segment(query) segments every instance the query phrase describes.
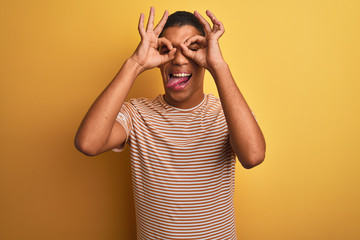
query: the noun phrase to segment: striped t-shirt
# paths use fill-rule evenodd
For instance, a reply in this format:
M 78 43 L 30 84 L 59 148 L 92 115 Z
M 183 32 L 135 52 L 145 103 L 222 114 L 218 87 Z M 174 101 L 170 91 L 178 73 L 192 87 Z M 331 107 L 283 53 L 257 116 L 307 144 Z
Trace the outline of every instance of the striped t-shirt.
M 181 109 L 168 105 L 161 95 L 152 100 L 145 98 L 133 99 L 124 103 L 116 120 L 124 127 L 131 150 L 131 156 L 132 176 L 137 224 L 138 239 L 148 240 L 153 239 L 192 239 L 211 240 L 218 239 L 225 240 L 236 239 L 234 209 L 233 203 L 234 189 L 235 155 L 230 144 L 228 130 L 221 104 L 219 99 L 210 94 L 205 96 L 203 101 L 196 107 L 189 109 Z M 123 146 L 113 151 L 122 150 Z

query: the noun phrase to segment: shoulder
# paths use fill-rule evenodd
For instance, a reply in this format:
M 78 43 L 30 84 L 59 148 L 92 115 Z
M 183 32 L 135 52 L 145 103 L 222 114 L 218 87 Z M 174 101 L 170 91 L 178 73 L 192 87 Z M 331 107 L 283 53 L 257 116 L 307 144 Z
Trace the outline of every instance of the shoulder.
M 220 98 L 216 97 L 213 94 L 209 93 L 211 94 L 207 94 L 206 100 L 206 104 L 207 108 L 222 110 L 222 107 Z
M 129 103 L 135 106 L 136 105 L 141 105 L 145 104 L 145 105 L 149 103 L 150 101 L 151 103 L 151 99 L 145 97 L 141 97 L 139 98 L 132 98 L 127 101 L 127 103 Z
M 207 97 L 208 101 L 219 103 L 220 103 L 220 98 L 219 98 L 215 96 L 211 93 L 207 94 Z
M 140 97 L 138 98 L 132 98 L 125 102 L 124 101 L 124 105 L 130 105 L 137 108 L 143 106 L 148 106 L 153 105 L 154 101 L 158 98 L 152 99 L 144 97 Z
M 135 111 L 139 113 L 147 113 L 157 111 L 163 108 L 163 105 L 161 101 L 161 95 L 160 95 L 155 98 L 151 99 L 151 98 L 142 97 L 138 98 L 132 98 L 130 99 L 126 102 L 124 104 L 125 107 L 130 108 Z

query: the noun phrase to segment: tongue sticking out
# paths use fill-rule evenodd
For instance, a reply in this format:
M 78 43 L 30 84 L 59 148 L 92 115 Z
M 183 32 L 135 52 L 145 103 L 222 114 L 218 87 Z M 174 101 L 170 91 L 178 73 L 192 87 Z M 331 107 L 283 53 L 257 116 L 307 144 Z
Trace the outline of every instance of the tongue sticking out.
M 166 85 L 166 87 L 171 88 L 173 88 L 182 84 L 184 84 L 189 80 L 191 76 L 182 77 L 178 77 L 170 76 L 170 77 Z

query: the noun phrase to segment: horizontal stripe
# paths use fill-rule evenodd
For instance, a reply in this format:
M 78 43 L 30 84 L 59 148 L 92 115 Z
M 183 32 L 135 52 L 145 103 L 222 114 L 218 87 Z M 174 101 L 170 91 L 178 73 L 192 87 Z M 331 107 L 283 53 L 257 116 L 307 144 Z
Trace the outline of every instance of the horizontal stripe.
M 145 98 L 133 99 L 123 105 L 116 120 L 123 126 L 127 134 L 127 140 L 131 148 L 131 161 L 132 177 L 137 223 L 138 239 L 236 239 L 233 201 L 234 191 L 235 156 L 230 143 L 226 121 L 222 110 L 220 101 L 212 95 L 207 95 L 199 105 L 191 109 L 177 109 L 167 104 L 161 96 L 151 100 Z

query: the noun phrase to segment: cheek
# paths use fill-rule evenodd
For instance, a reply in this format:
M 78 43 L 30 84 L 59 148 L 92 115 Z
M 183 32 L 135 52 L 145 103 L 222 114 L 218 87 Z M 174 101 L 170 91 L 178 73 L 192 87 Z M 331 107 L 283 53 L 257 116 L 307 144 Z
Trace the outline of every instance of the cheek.
M 202 79 L 204 76 L 204 69 L 198 69 L 200 68 L 196 69 L 195 74 L 196 78 Z
M 162 81 L 165 85 L 167 81 L 167 79 L 168 77 L 166 72 L 165 69 L 166 68 L 161 68 L 161 70 L 160 68 Z
M 166 72 L 164 66 L 160 66 L 160 68 L 159 66 L 160 72 L 163 78 L 164 76 L 165 78 L 166 73 L 164 72 Z

